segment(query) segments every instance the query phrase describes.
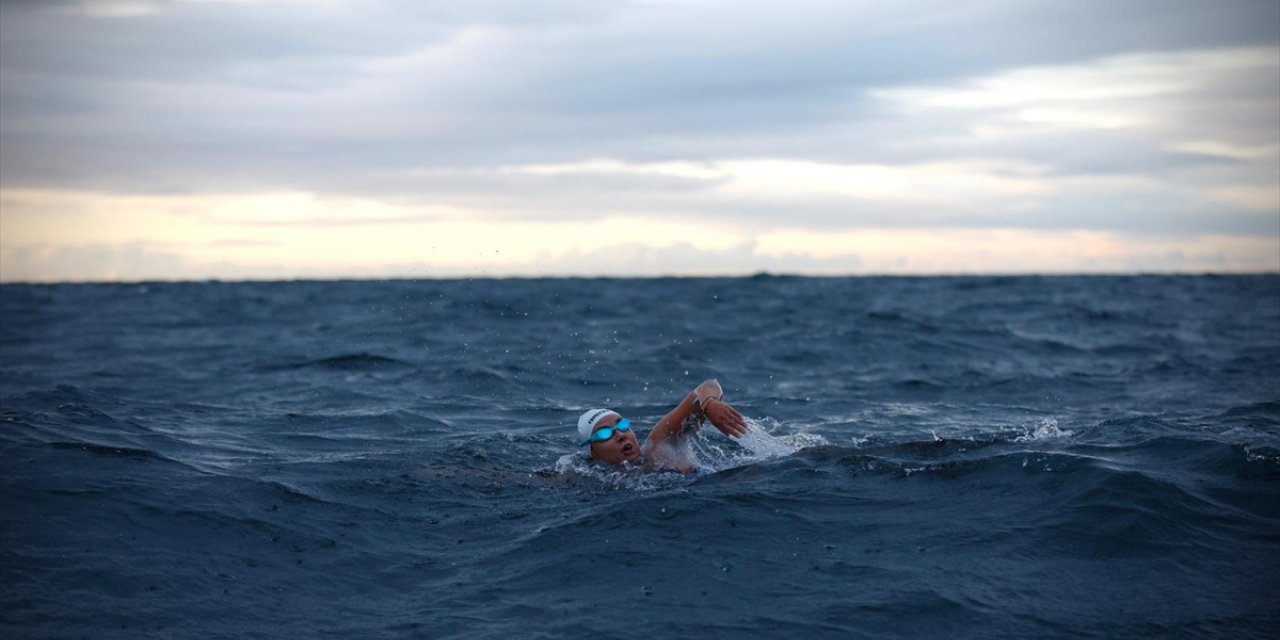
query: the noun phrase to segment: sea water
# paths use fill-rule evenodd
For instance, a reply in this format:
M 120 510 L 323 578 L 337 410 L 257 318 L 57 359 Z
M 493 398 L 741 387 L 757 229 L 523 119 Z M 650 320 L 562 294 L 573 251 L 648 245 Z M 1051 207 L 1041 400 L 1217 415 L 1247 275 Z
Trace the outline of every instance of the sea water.
M 6 638 L 1268 638 L 1280 631 L 1280 275 L 1247 276 L 645 279 L 117 284 L 0 287 L 0 635 Z M 630 417 L 640 436 L 702 380 L 718 378 L 729 401 L 752 421 L 748 436 L 731 440 L 707 424 L 690 444 L 701 470 L 692 474 L 594 466 L 578 444 L 574 423 L 582 409 L 607 405 Z

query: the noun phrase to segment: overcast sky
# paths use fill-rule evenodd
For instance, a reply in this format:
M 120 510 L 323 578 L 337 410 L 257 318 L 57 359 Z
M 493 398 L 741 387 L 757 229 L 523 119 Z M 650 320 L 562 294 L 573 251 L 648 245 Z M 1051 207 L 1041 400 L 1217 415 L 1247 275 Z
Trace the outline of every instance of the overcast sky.
M 921 2 L 573 1 L 0 1 L 0 281 L 335 277 L 719 274 L 1221 272 L 1280 270 L 1280 1 L 1139 0 Z

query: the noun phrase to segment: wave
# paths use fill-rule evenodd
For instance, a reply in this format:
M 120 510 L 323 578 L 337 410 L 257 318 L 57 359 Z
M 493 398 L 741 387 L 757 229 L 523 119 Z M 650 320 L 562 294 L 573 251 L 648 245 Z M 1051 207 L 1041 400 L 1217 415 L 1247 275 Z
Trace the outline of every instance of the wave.
M 1242 416 L 1255 417 L 1261 417 L 1273 422 L 1280 421 L 1280 400 L 1274 401 L 1265 401 L 1232 407 L 1220 415 L 1224 417 L 1238 417 Z
M 260 366 L 259 371 L 298 370 L 315 369 L 322 370 L 362 372 L 412 369 L 413 365 L 400 359 L 368 353 L 352 353 L 298 362 Z
M 48 443 L 51 448 L 58 449 L 73 449 L 87 452 L 93 455 L 142 461 L 149 460 L 158 460 L 173 461 L 157 452 L 145 449 L 95 444 L 86 442 L 70 442 L 56 441 Z

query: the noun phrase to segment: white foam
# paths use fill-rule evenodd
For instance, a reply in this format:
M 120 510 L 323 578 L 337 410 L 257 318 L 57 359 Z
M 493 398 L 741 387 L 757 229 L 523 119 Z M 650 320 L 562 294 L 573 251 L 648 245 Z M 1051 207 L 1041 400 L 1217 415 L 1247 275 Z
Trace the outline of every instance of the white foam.
M 1057 420 L 1053 418 L 1046 418 L 1041 420 L 1033 426 L 1024 427 L 1024 435 L 1015 438 L 1014 442 L 1022 443 L 1057 438 L 1069 437 L 1073 435 L 1072 431 L 1059 429 Z
M 693 440 L 694 447 L 700 455 L 702 465 L 714 471 L 720 471 L 762 461 L 790 455 L 803 448 L 827 444 L 826 439 L 814 434 L 796 433 L 783 436 L 775 436 L 769 432 L 778 428 L 777 422 L 770 419 L 759 421 L 747 418 L 748 432 L 741 437 L 730 438 L 705 432 L 714 428 L 706 428 Z
M 793 454 L 797 449 L 779 438 L 772 436 L 760 423 L 747 419 L 748 429 L 747 433 L 735 440 L 752 454 L 760 459 L 768 459 Z
M 651 491 L 669 489 L 686 483 L 697 475 L 691 474 L 683 474 L 671 471 L 654 471 L 640 464 L 626 463 L 613 466 L 592 463 L 586 455 L 579 453 L 569 453 L 561 456 L 555 464 L 555 473 L 564 476 L 589 478 L 609 488 L 619 490 Z

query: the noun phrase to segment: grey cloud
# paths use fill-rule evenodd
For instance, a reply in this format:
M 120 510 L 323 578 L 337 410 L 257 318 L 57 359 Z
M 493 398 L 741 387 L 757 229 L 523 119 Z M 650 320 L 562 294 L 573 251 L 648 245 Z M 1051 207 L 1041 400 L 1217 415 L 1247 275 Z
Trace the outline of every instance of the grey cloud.
M 155 8 L 154 12 L 124 18 L 104 18 L 74 8 L 108 7 L 122 2 L 80 1 L 0 3 L 1 52 L 6 69 L 39 72 L 69 78 L 110 78 L 189 83 L 218 82 L 272 86 L 295 83 L 317 90 L 354 77 L 367 62 L 408 54 L 447 42 L 462 29 L 478 26 L 537 28 L 563 23 L 590 23 L 610 14 L 612 3 L 543 2 L 532 5 L 516 2 L 426 3 L 369 2 L 296 6 L 286 3 L 129 2 Z
M 400 197 L 401 204 L 447 205 L 493 212 L 490 219 L 496 223 L 509 219 L 549 221 L 597 218 L 605 214 L 680 221 L 694 219 L 725 222 L 750 230 L 765 230 L 784 220 L 788 226 L 832 231 L 854 227 L 903 228 L 1021 228 L 1045 230 L 1087 229 L 1126 232 L 1156 229 L 1172 232 L 1254 234 L 1274 233 L 1276 215 L 1240 209 L 1220 201 L 1152 190 L 1137 196 L 1122 187 L 1103 190 L 1065 187 L 1057 193 L 965 202 L 890 202 L 842 195 L 732 196 L 707 192 L 711 186 L 668 189 L 644 188 L 640 182 L 621 189 L 608 178 L 580 176 L 570 189 L 562 176 L 545 181 L 528 175 L 512 181 L 497 175 L 477 177 L 453 186 L 444 181 L 431 183 L 430 196 L 415 195 L 413 189 L 405 189 Z M 398 193 L 394 186 L 385 183 L 376 193 Z
M 486 205 L 506 216 L 544 218 L 592 216 L 603 208 L 764 221 L 781 213 L 810 225 L 901 224 L 1138 225 L 1177 217 L 1190 228 L 1211 227 L 1212 204 L 1156 202 L 1119 220 L 1090 212 L 1105 205 L 1068 197 L 1049 202 L 1038 216 L 1016 218 L 962 210 L 940 211 L 835 198 L 766 202 L 701 198 L 716 183 L 675 177 L 596 174 L 532 178 L 498 174 L 501 165 L 609 158 L 637 161 L 777 157 L 836 162 L 903 163 L 981 157 L 1043 162 L 1056 175 L 1144 174 L 1210 182 L 1223 171 L 1260 181 L 1274 164 L 1252 165 L 1160 148 L 1165 132 L 1046 132 L 994 141 L 968 135 L 974 113 L 903 114 L 868 96 L 869 88 L 962 82 L 969 77 L 1028 65 L 1072 63 L 1118 53 L 1280 44 L 1280 5 L 1274 2 L 985 2 L 937 11 L 935 3 L 766 5 L 762 6 L 571 2 L 383 3 L 307 9 L 251 4 L 166 4 L 155 14 L 108 20 L 67 12 L 68 4 L 0 3 L 0 184 L 157 193 L 286 189 L 395 198 L 433 204 Z M 1207 99 L 1178 101 L 1179 116 L 1206 138 L 1255 144 L 1280 138 L 1274 115 L 1279 80 L 1247 75 L 1218 77 Z M 1227 214 L 1223 226 L 1254 229 L 1252 220 Z M 464 48 L 459 59 L 431 57 L 451 46 Z M 466 49 L 474 35 L 491 39 Z

